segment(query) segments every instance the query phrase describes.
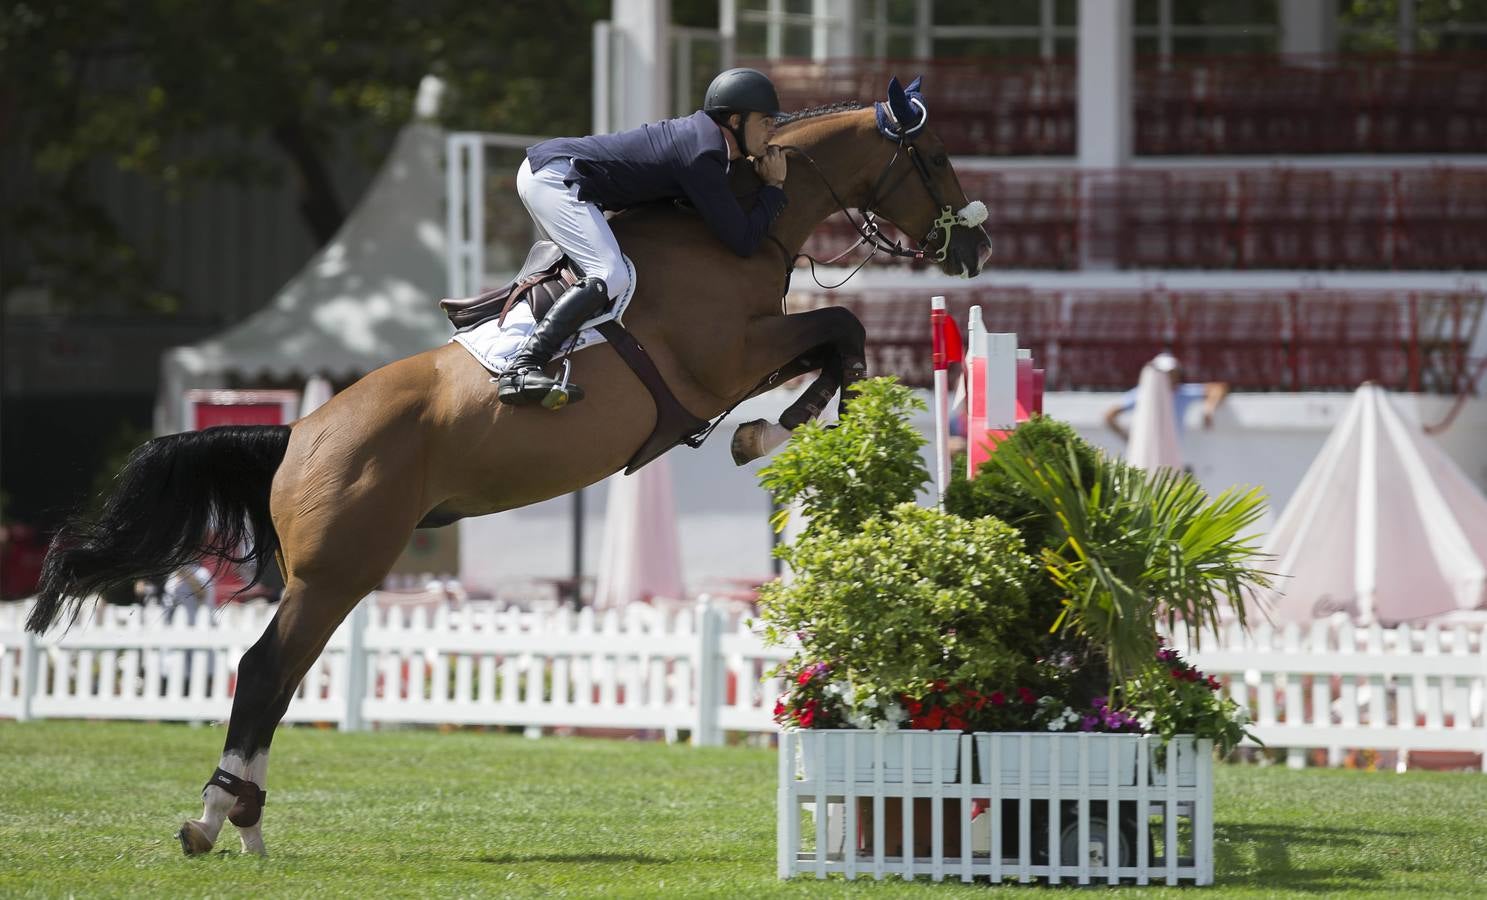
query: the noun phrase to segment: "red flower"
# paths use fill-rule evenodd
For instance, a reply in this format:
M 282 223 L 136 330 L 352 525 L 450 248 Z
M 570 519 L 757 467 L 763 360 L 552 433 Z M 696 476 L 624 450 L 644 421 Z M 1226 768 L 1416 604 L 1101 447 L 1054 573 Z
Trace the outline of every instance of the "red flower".
M 947 682 L 942 679 L 933 682 L 931 686 L 933 691 L 937 693 L 941 693 L 945 691 L 947 687 Z
M 1171 677 L 1177 680 L 1181 680 L 1184 678 L 1184 674 L 1181 669 L 1175 668 L 1171 670 Z
M 947 728 L 955 730 L 965 730 L 967 722 L 958 716 L 952 715 L 946 718 L 944 723 Z
M 811 680 L 812 676 L 811 670 L 807 668 L 800 673 L 797 679 L 797 685 L 806 685 Z
M 781 717 L 785 713 L 786 707 L 783 698 L 776 701 L 774 709 L 774 717 L 777 718 Z
M 962 701 L 952 705 L 949 709 L 950 713 L 959 716 L 964 715 L 970 706 L 966 702 Z
M 928 712 L 923 718 L 926 728 L 931 730 L 940 728 L 944 722 L 945 714 L 944 710 L 939 707 L 935 707 Z
M 815 716 L 815 709 L 807 708 L 797 714 L 796 719 L 800 727 L 805 728 L 810 728 Z
M 920 715 L 924 706 L 921 702 L 914 700 L 908 700 L 906 704 L 906 711 L 912 716 L 916 717 Z
M 1036 703 L 1037 699 L 1033 691 L 1026 687 L 1019 687 L 1018 691 L 1021 701 L 1025 704 L 1031 705 Z
M 1001 691 L 997 690 L 992 692 L 989 697 L 991 703 L 995 706 L 1003 706 L 1006 702 L 1006 697 Z
M 1221 684 L 1216 676 L 1208 676 L 1207 684 L 1210 690 L 1217 691 L 1221 689 Z
M 987 696 L 979 695 L 978 694 L 973 704 L 973 708 L 978 711 L 984 708 L 988 700 Z

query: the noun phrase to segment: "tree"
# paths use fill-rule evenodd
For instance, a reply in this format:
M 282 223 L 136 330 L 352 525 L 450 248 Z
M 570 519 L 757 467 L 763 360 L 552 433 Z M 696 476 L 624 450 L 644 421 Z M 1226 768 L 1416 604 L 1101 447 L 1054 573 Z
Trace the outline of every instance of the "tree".
M 282 169 L 254 143 L 262 137 L 294 175 L 302 220 L 318 245 L 331 239 L 347 212 L 328 174 L 327 158 L 339 136 L 384 134 L 406 121 L 421 76 L 436 72 L 450 84 L 443 118 L 450 127 L 542 133 L 583 132 L 589 121 L 592 22 L 609 11 L 604 0 L 519 0 L 497 3 L 468 0 L 213 0 L 21 0 L 0 11 L 0 85 L 0 122 L 7 124 L 7 153 L 19 157 L 4 168 L 22 172 L 20 184 L 6 186 L 5 231 L 19 238 L 3 248 L 11 283 L 41 283 L 74 305 L 101 291 L 130 293 L 136 307 L 170 310 L 170 299 L 153 280 L 152 264 L 122 237 L 104 209 L 87 194 L 86 168 L 100 162 L 153 178 L 170 191 L 184 193 L 205 178 L 249 182 L 275 178 Z M 239 140 L 231 143 L 190 141 L 195 137 L 226 134 Z

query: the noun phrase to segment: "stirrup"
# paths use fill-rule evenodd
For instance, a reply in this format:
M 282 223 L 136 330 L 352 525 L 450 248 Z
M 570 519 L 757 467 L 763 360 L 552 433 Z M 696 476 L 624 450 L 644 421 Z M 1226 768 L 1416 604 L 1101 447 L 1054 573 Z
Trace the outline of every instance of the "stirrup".
M 497 393 L 500 402 L 510 405 L 530 405 L 537 403 L 547 409 L 555 411 L 584 398 L 584 391 L 578 385 L 570 383 L 571 361 L 566 358 L 562 361 L 562 373 L 558 380 L 549 379 L 540 368 L 535 368 L 504 372 L 499 378 L 490 378 L 491 382 L 500 384 L 509 378 L 522 378 L 522 388 L 507 394 Z M 546 391 L 541 397 L 529 396 L 528 381 L 536 382 L 530 386 L 538 389 L 546 382 Z

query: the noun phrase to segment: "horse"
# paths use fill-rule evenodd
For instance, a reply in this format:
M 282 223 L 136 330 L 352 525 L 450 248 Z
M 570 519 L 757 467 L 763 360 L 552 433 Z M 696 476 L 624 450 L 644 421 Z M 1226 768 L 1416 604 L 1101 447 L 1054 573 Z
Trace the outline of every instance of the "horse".
M 559 410 L 501 405 L 488 371 L 465 348 L 451 342 L 372 371 L 311 414 L 287 426 L 227 426 L 154 438 L 134 451 L 95 516 L 73 515 L 51 543 L 28 629 L 41 634 L 69 611 L 75 622 L 85 598 L 137 577 L 160 576 L 206 554 L 258 568 L 275 561 L 285 585 L 276 613 L 260 639 L 242 655 L 220 764 L 202 792 L 203 813 L 182 823 L 176 837 L 188 856 L 214 847 L 226 818 L 239 828 L 243 852 L 266 854 L 261 821 L 271 741 L 298 685 L 338 625 L 384 579 L 415 529 L 521 507 L 593 484 L 623 468 L 652 433 L 658 406 L 637 376 L 606 343 L 579 350 L 571 359 L 573 378 L 587 389 L 586 401 Z M 901 254 L 931 255 L 948 275 L 975 276 L 991 254 L 985 231 L 954 211 L 970 208 L 942 143 L 925 124 L 927 113 L 916 92 L 909 102 L 894 80 L 887 103 L 902 133 L 886 133 L 875 107 L 839 104 L 793 114 L 780 123 L 775 138 L 790 154 L 786 207 L 756 254 L 741 259 L 699 226 L 695 213 L 668 203 L 622 211 L 610 224 L 639 275 L 625 324 L 648 352 L 677 400 L 698 420 L 713 419 L 747 398 L 809 371 L 821 371 L 817 381 L 776 423 L 749 423 L 734 442 L 735 457 L 759 453 L 813 415 L 839 390 L 845 403 L 855 382 L 866 376 L 864 328 L 848 310 L 830 307 L 786 315 L 782 301 L 798 254 L 813 229 L 833 212 L 861 209 L 864 240 Z M 920 242 L 920 252 L 889 244 L 868 214 L 877 214 Z M 741 196 L 760 184 L 748 166 L 735 166 L 731 182 Z

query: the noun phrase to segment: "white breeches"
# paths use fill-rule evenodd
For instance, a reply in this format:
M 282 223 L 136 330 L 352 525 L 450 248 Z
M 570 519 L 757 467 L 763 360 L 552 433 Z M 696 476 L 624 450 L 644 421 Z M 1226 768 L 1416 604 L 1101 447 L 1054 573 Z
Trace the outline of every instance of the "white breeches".
M 524 159 L 517 174 L 517 192 L 539 229 L 583 269 L 584 275 L 604 279 L 609 297 L 622 297 L 629 290 L 631 278 L 621 251 L 602 212 L 596 204 L 578 199 L 578 186 L 565 185 L 563 178 L 569 167 L 563 159 L 557 159 L 538 172 L 532 172 L 528 161 Z

